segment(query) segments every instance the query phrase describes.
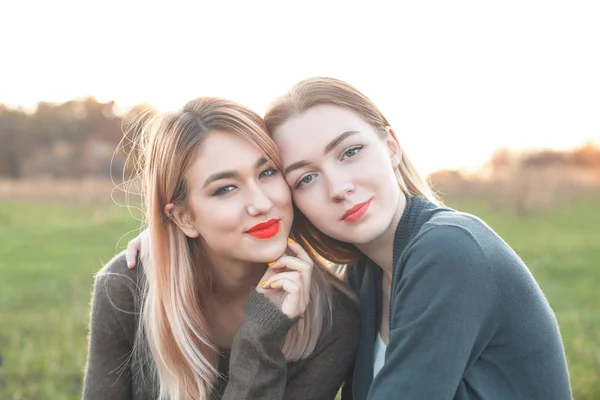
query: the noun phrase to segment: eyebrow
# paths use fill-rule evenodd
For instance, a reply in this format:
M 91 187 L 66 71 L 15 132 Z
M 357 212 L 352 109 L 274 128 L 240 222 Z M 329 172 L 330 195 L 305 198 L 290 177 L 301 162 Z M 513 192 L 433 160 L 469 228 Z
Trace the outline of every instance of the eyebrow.
M 203 184 L 203 188 L 205 188 L 210 184 L 216 181 L 225 179 L 229 179 L 239 177 L 239 174 L 235 171 L 228 170 L 230 171 L 224 171 L 215 173 L 209 176 Z M 255 169 L 259 168 L 266 164 L 269 161 L 265 157 L 261 156 L 257 161 L 255 165 Z
M 359 131 L 346 131 L 341 134 L 335 138 L 324 147 L 324 153 L 325 155 L 332 151 L 334 148 L 347 138 L 352 135 L 360 133 Z M 284 169 L 283 174 L 286 175 L 295 170 L 304 167 L 310 163 L 306 160 L 302 160 L 291 164 Z
M 333 150 L 336 146 L 348 137 L 359 133 L 359 131 L 348 131 L 344 132 L 338 136 L 325 146 L 324 150 L 324 154 L 326 154 Z

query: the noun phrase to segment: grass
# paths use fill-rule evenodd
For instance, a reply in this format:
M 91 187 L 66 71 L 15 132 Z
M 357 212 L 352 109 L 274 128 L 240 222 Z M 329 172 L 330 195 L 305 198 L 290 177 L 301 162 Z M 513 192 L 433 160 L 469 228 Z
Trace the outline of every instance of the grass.
M 19 204 L 2 202 L 0 206 L 0 335 L 0 352 L 4 359 L 0 372 L 0 399 L 12 400 L 23 399 L 41 399 L 64 400 L 81 398 L 82 370 L 86 360 L 87 328 L 91 287 L 94 273 L 118 250 L 124 247 L 133 234 L 126 239 L 120 239 L 123 234 L 136 228 L 138 224 L 128 215 L 126 210 L 113 205 L 99 205 Z
M 85 364 L 90 294 L 94 273 L 130 240 L 139 225 L 125 209 L 111 204 L 82 204 L 30 203 L 2 201 L 0 207 L 0 350 L 3 360 L 0 370 L 0 399 L 12 400 L 33 399 L 71 400 L 80 398 L 83 368 Z M 583 400 L 600 399 L 600 292 L 596 286 L 600 281 L 600 269 L 596 267 L 600 261 L 600 199 L 591 197 L 548 214 L 519 219 L 506 213 L 494 213 L 483 203 L 450 202 L 450 206 L 479 215 L 495 229 L 524 258 L 549 300 L 558 317 L 567 355 L 575 398 Z
M 468 211 L 480 216 L 504 238 L 525 261 L 543 290 L 558 318 L 568 362 L 574 398 L 584 400 L 600 399 L 600 292 L 598 286 L 600 282 L 600 209 L 600 197 L 596 195 L 581 199 L 572 205 L 534 216 L 519 218 L 507 213 L 493 213 L 485 203 L 471 203 L 449 204 L 462 211 Z

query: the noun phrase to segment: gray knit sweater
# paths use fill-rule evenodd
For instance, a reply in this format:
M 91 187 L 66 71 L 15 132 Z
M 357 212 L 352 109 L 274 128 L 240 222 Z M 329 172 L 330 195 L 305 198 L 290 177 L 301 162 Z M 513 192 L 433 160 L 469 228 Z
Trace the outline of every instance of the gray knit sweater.
M 348 297 L 334 289 L 331 328 L 323 331 L 314 351 L 307 359 L 287 364 L 279 345 L 287 332 L 297 322 L 290 319 L 267 299 L 251 289 L 243 319 L 230 349 L 221 349 L 218 369 L 224 377 L 216 384 L 211 397 L 215 399 L 241 400 L 246 399 L 333 399 L 352 366 L 358 342 L 360 327 L 357 307 Z M 96 277 L 92 302 L 88 357 L 83 392 L 83 400 L 147 400 L 157 398 L 157 388 L 137 378 L 139 360 L 131 356 L 137 334 L 140 295 L 138 290 L 144 277 L 143 268 L 128 269 L 123 252 L 107 264 Z

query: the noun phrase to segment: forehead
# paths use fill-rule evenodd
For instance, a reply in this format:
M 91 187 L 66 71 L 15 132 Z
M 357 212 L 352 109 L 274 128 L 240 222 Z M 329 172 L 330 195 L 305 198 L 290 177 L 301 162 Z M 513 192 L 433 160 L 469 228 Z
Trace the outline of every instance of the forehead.
M 213 173 L 228 170 L 236 170 L 250 166 L 253 168 L 257 159 L 263 155 L 251 142 L 237 134 L 224 131 L 212 131 L 207 135 L 200 148 L 193 166 L 194 174 L 197 178 L 205 177 Z
M 286 165 L 298 159 L 307 159 L 309 155 L 322 154 L 324 147 L 339 135 L 347 131 L 370 132 L 374 129 L 355 112 L 349 109 L 332 105 L 318 105 L 290 118 L 274 132 L 273 137 L 279 149 L 283 164 Z

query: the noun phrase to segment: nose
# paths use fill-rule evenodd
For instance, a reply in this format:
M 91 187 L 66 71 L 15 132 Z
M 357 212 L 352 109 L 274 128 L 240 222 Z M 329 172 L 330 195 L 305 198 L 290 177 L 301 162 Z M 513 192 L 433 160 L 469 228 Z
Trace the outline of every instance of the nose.
M 349 176 L 345 174 L 336 173 L 332 171 L 325 172 L 330 198 L 333 202 L 341 202 L 345 200 L 348 195 L 352 193 L 355 189 L 354 185 Z
M 248 203 L 247 210 L 250 216 L 257 216 L 262 214 L 266 214 L 273 208 L 273 204 L 268 196 L 263 189 L 259 185 L 255 184 L 250 186 Z

